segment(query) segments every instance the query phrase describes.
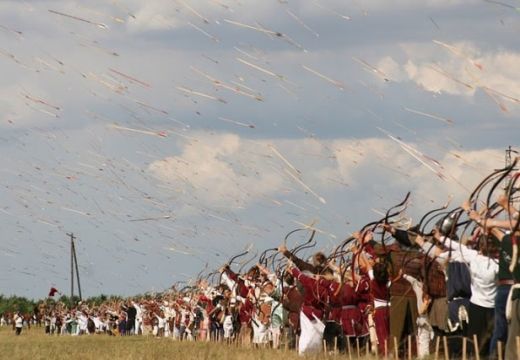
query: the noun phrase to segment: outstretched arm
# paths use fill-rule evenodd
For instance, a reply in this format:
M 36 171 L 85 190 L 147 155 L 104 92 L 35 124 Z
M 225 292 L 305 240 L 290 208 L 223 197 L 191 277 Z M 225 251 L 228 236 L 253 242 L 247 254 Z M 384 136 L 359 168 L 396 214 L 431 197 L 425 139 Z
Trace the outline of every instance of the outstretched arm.
M 422 252 L 426 254 L 431 258 L 436 259 L 439 263 L 443 264 L 445 263 L 444 259 L 441 260 L 442 255 L 443 253 L 442 249 L 435 245 L 431 243 L 426 241 L 422 236 L 418 235 L 415 240 L 416 244 L 418 244 L 421 248 Z
M 507 229 L 511 228 L 511 220 L 503 220 L 491 218 L 487 218 L 483 216 L 478 212 L 471 209 L 470 201 L 465 201 L 461 206 L 467 213 L 469 218 L 482 228 L 495 228 L 495 227 Z M 498 204 L 507 211 L 512 218 L 517 218 L 519 214 L 514 208 L 509 206 L 509 201 L 505 195 L 501 195 L 497 201 L 497 205 Z
M 279 246 L 278 251 L 284 255 L 284 256 L 290 260 L 302 271 L 308 271 L 314 273 L 316 272 L 316 268 L 311 264 L 299 258 L 289 251 L 287 247 L 283 244 Z

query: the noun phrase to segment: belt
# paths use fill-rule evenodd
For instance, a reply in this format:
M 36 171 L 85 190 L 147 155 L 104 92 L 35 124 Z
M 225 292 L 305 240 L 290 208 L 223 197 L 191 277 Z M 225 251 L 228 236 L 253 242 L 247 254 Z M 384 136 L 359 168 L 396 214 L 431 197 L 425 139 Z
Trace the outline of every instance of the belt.
M 497 285 L 513 285 L 515 284 L 514 280 L 510 279 L 501 279 L 497 281 Z
M 389 307 L 390 305 L 390 301 L 379 299 L 375 298 L 377 299 L 374 299 L 374 308 L 378 308 Z
M 353 305 L 347 305 L 340 307 L 344 310 L 351 309 L 357 309 L 357 306 Z

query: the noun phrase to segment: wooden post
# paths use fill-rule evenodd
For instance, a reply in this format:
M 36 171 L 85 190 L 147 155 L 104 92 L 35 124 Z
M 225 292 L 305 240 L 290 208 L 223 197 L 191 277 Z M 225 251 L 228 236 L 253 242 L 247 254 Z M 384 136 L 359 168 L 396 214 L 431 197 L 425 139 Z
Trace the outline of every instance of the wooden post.
M 517 336 L 516 339 L 516 353 L 517 355 L 520 354 L 520 336 Z
M 462 360 L 467 360 L 467 338 L 465 337 L 463 337 L 462 342 Z
M 337 335 L 334 339 L 334 355 L 337 355 L 338 353 L 338 339 Z
M 439 356 L 440 346 L 440 338 L 438 335 L 436 338 L 435 353 L 435 355 L 434 360 L 438 360 Z
M 365 344 L 366 350 L 366 356 L 368 359 L 370 348 L 370 342 L 368 341 L 367 340 Z
M 502 350 L 503 345 L 501 341 L 498 341 L 497 344 L 498 360 L 503 360 L 503 348 Z
M 447 337 L 445 336 L 443 336 L 443 340 L 444 354 L 445 360 L 449 360 L 449 350 L 448 346 Z
M 384 346 L 384 356 L 385 360 L 389 359 L 388 358 L 388 339 L 385 339 Z M 377 358 L 378 348 L 378 347 L 376 347 L 376 356 Z
M 399 359 L 398 349 L 398 345 L 397 338 L 395 337 L 393 338 L 394 348 L 395 358 L 396 360 Z
M 476 360 L 480 360 L 479 347 L 477 336 L 475 333 L 473 336 L 474 348 L 475 354 L 475 358 Z
M 361 356 L 360 351 L 360 347 L 359 338 L 356 338 L 357 354 L 358 360 Z
M 288 344 L 289 340 L 288 337 L 288 333 L 286 329 L 284 329 L 285 342 L 284 347 L 284 352 L 287 352 L 288 350 Z
M 411 337 L 412 336 L 408 335 L 408 340 L 407 338 L 408 344 L 408 360 L 412 360 L 412 344 Z
M 323 340 L 323 349 L 326 357 L 327 355 L 328 357 L 327 348 L 327 344 L 326 340 Z
M 296 350 L 298 353 L 299 349 L 299 337 L 300 336 L 296 335 L 295 344 Z
M 347 342 L 347 348 L 349 360 L 352 360 L 352 354 L 351 349 L 350 338 L 348 337 L 346 338 Z

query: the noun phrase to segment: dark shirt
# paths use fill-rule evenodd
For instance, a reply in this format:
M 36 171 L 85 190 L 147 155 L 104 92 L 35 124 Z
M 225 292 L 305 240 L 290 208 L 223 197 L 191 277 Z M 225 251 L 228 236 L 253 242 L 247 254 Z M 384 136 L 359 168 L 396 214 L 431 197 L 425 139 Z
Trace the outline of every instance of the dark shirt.
M 318 274 L 322 271 L 322 267 L 318 266 L 314 266 L 314 265 L 303 260 L 299 258 L 289 251 L 284 251 L 283 255 L 292 261 L 301 272 L 306 271 L 310 272 L 314 274 Z
M 515 271 L 515 277 L 509 270 L 509 268 L 512 256 L 512 245 L 511 238 L 510 234 L 505 234 L 500 244 L 499 263 L 498 280 L 509 280 L 513 279 L 517 282 L 520 282 L 520 266 L 517 265 Z
M 127 319 L 130 320 L 135 320 L 137 312 L 138 311 L 134 308 L 136 307 L 130 306 L 126 311 L 127 315 Z
M 395 229 L 395 233 L 393 236 L 399 243 L 405 246 L 410 247 L 413 245 L 410 240 L 408 234 L 407 230 Z
M 520 260 L 517 264 L 513 273 L 509 272 L 509 267 L 511 262 L 512 256 L 512 243 L 510 234 L 506 234 L 502 239 L 500 246 L 499 261 L 499 269 L 498 276 L 499 280 L 506 280 L 513 279 L 515 283 L 520 283 Z M 520 289 L 517 289 L 513 294 L 512 299 L 514 300 L 520 298 Z

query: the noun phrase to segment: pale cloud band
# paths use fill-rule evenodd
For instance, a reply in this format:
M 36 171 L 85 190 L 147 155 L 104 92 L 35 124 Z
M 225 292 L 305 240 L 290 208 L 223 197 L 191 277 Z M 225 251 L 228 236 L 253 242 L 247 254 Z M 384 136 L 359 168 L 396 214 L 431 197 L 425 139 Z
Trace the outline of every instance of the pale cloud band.
M 366 191 L 381 186 L 381 179 L 389 192 L 396 193 L 402 192 L 411 187 L 416 196 L 430 201 L 416 208 L 417 212 L 428 208 L 429 203 L 455 195 L 457 200 L 462 200 L 488 171 L 492 171 L 503 158 L 503 149 L 454 150 L 447 153 L 437 160 L 441 178 L 391 140 L 376 138 L 354 139 L 331 139 L 325 143 L 312 139 L 269 139 L 257 140 L 242 138 L 235 134 L 197 134 L 198 141 L 185 144 L 177 156 L 171 156 L 151 163 L 148 170 L 158 179 L 177 191 L 195 197 L 201 207 L 218 207 L 225 205 L 244 207 L 252 206 L 256 203 L 285 196 L 292 197 L 306 194 L 308 202 L 317 200 L 286 172 L 296 168 L 302 181 L 317 192 L 329 195 L 339 191 Z M 274 145 L 281 152 L 288 163 L 277 158 L 269 148 Z M 417 143 L 409 145 L 417 148 Z
M 520 72 L 516 70 L 520 67 L 520 53 L 506 50 L 492 51 L 483 51 L 473 44 L 465 42 L 451 43 L 450 44 L 436 40 L 429 44 L 404 44 L 400 45 L 406 60 L 401 64 L 389 56 L 379 60 L 378 66 L 395 81 L 412 81 L 425 90 L 434 93 L 444 93 L 461 96 L 472 97 L 478 90 L 483 91 L 504 111 L 508 112 L 509 104 L 516 112 L 520 103 Z

